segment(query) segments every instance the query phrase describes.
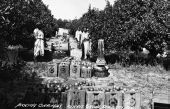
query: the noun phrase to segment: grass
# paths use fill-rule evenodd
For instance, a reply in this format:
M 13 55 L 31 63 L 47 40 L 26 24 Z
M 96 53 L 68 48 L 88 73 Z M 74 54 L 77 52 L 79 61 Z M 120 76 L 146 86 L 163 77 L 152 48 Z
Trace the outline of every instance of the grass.
M 128 67 L 123 67 L 119 64 L 117 63 L 113 65 L 109 65 L 111 66 L 111 73 L 115 73 L 113 75 L 118 78 L 119 78 L 122 83 L 125 84 L 133 89 L 133 88 L 138 87 L 140 90 L 142 95 L 142 99 L 141 101 L 143 106 L 148 109 L 148 107 L 152 104 L 154 99 L 158 94 L 162 93 L 162 97 L 164 94 L 165 96 L 169 93 L 164 93 L 170 88 L 168 84 L 168 83 L 170 80 L 170 72 L 165 70 L 161 65 L 152 66 L 148 65 L 149 66 L 143 65 L 132 65 Z M 122 82 L 120 78 L 124 79 L 123 80 Z

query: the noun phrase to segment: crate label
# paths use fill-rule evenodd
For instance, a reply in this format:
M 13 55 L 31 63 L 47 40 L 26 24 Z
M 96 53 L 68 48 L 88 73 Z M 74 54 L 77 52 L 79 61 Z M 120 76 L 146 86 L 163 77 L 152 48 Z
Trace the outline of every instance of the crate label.
M 108 109 L 116 109 L 122 107 L 123 107 L 123 94 L 118 92 L 106 92 L 105 95 L 105 105 L 109 107 L 110 108 L 105 108 Z
M 67 99 L 68 97 L 67 102 L 67 109 L 84 109 L 85 103 L 85 91 L 81 90 L 69 90 L 68 93 Z
M 80 65 L 70 65 L 70 77 L 80 77 Z
M 95 91 L 87 91 L 87 97 L 86 101 L 87 99 L 86 104 L 87 102 L 86 107 L 87 109 L 91 109 L 95 108 L 102 109 L 104 105 L 105 96 L 104 92 L 100 91 L 101 92 Z
M 132 93 L 131 92 L 129 93 L 125 93 L 124 96 L 124 109 L 130 109 L 128 108 L 132 109 L 130 108 L 135 109 L 141 109 L 141 94 L 138 92 L 134 93 L 136 92 Z
M 57 77 L 57 64 L 49 64 L 48 67 L 48 72 L 47 76 L 52 77 Z
M 65 79 L 68 77 L 69 77 L 69 64 L 65 63 L 61 63 L 59 66 L 59 69 L 58 76 Z

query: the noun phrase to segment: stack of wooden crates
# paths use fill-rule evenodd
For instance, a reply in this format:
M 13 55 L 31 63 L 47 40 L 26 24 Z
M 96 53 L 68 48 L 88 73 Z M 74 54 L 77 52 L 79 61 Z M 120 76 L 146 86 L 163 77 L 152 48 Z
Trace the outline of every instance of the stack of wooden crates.
M 59 77 L 65 79 L 70 78 L 68 77 L 75 78 L 90 78 L 92 77 L 93 65 L 91 62 L 78 60 L 64 59 L 66 60 L 54 60 L 48 64 L 48 68 L 47 75 L 49 77 Z
M 123 93 L 114 91 L 110 92 L 98 91 L 89 91 L 73 89 L 62 93 L 63 107 L 62 109 L 141 109 L 141 96 L 140 92 L 129 92 Z

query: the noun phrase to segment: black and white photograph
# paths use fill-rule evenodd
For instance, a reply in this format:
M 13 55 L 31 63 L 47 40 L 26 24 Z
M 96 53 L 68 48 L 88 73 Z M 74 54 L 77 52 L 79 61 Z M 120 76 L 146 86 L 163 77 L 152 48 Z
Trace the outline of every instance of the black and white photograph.
M 170 109 L 170 0 L 0 0 L 0 109 Z

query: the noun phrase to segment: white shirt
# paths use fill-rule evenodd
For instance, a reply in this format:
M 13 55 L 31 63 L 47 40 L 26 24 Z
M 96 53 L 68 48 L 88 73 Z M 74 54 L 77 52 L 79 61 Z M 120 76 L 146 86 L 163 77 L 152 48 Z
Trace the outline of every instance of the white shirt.
M 82 35 L 81 39 L 81 43 L 82 43 L 84 39 L 89 39 L 89 33 L 87 32 L 83 32 Z
M 43 39 L 44 38 L 44 34 L 40 29 L 38 32 L 38 37 L 37 38 Z
M 89 39 L 89 33 L 87 32 L 83 32 L 84 39 Z
M 82 34 L 82 32 L 77 30 L 75 35 L 75 39 L 76 37 L 79 42 L 80 35 Z

